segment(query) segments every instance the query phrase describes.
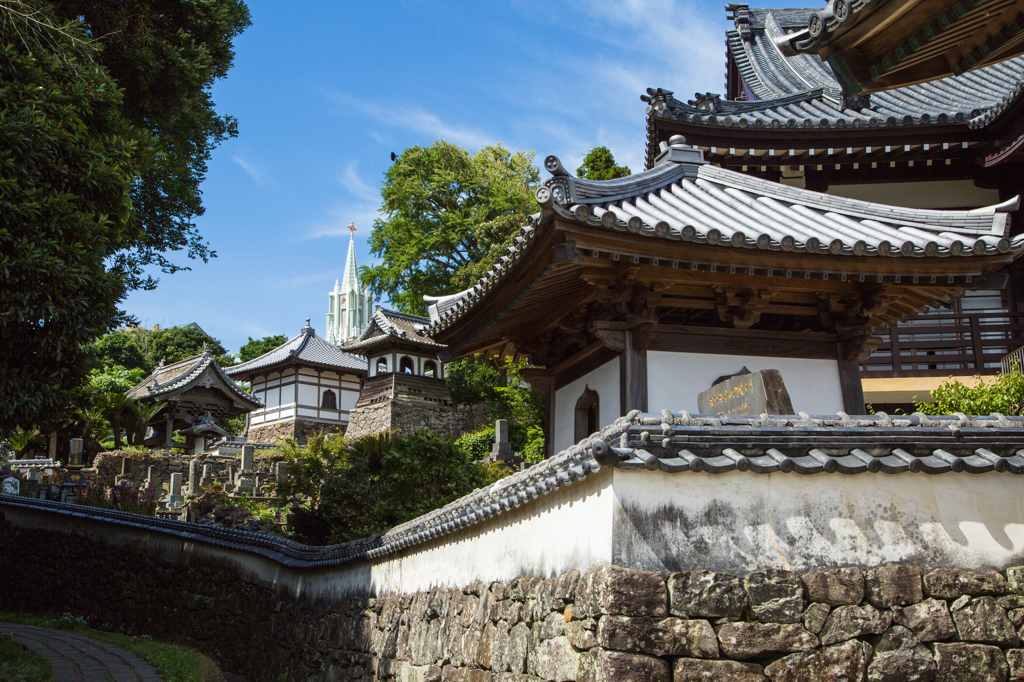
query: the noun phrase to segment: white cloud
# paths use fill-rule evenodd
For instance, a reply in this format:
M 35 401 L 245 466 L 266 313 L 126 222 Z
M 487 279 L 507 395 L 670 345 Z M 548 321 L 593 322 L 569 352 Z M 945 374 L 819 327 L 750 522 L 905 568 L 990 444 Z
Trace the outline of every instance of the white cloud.
M 469 147 L 478 148 L 492 142 L 492 138 L 480 131 L 461 124 L 446 122 L 434 114 L 414 105 L 402 105 L 394 107 L 387 107 L 352 96 L 336 90 L 328 90 L 329 97 L 345 108 L 360 114 L 378 123 L 423 133 L 434 139 L 442 139 Z
M 378 200 L 379 196 L 378 192 L 368 185 L 359 175 L 357 169 L 358 165 L 358 161 L 351 161 L 338 181 L 354 196 L 368 202 L 372 202 Z
M 239 156 L 236 155 L 231 158 L 237 164 L 255 181 L 258 186 L 266 186 L 274 183 L 274 182 L 266 168 L 262 165 L 251 162 Z
M 376 205 L 367 203 L 354 205 L 335 206 L 325 210 L 327 217 L 308 225 L 304 230 L 300 230 L 299 240 L 303 241 L 313 239 L 342 237 L 348 239 L 350 232 L 347 226 L 350 221 L 354 223 L 358 231 L 365 231 L 366 235 L 371 231 L 373 222 L 379 215 Z

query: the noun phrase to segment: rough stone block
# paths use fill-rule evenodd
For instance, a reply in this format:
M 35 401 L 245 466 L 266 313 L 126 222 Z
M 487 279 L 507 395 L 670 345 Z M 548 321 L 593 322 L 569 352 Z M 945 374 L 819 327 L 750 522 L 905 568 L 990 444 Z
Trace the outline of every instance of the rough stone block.
M 566 638 L 563 636 L 543 641 L 537 646 L 535 674 L 539 677 L 550 682 L 560 682 L 575 681 L 577 678 L 580 660 L 580 654 L 576 652 Z
M 704 620 L 685 620 L 673 617 L 661 619 L 644 617 L 603 616 L 598 623 L 596 639 L 599 645 L 607 649 L 663 656 L 682 656 L 698 658 L 719 658 L 719 652 L 716 635 L 710 624 Z
M 989 595 L 972 600 L 961 608 L 954 611 L 952 615 L 960 639 L 964 641 L 1008 647 L 1017 647 L 1020 642 L 1018 635 L 1006 614 Z
M 1024 682 L 1024 649 L 1011 649 L 1005 652 L 1009 671 L 1009 678 L 1010 682 Z
M 894 609 L 894 622 L 899 625 L 910 629 L 921 642 L 928 642 L 945 640 L 957 633 L 946 602 L 941 600 L 927 599 L 916 604 Z
M 708 571 L 690 571 L 671 574 L 667 581 L 671 614 L 684 618 L 706 618 L 737 617 L 741 616 L 746 606 L 746 591 L 741 580 L 733 575 Z
M 594 647 L 598 645 L 596 634 L 597 624 L 594 619 L 581 620 L 571 621 L 566 624 L 565 634 L 573 647 L 579 650 L 586 650 Z
M 889 628 L 892 620 L 892 612 L 881 612 L 869 605 L 859 606 L 846 605 L 838 607 L 832 610 L 825 622 L 820 634 L 821 643 L 826 646 L 868 634 L 880 634 Z
M 868 682 L 927 682 L 935 678 L 937 667 L 930 651 L 920 643 L 912 631 L 902 626 L 896 624 L 882 635 L 876 645 L 875 652 L 868 669 Z
M 673 682 L 768 682 L 761 665 L 724 660 L 705 660 L 681 658 L 676 661 L 674 672 Z
M 1024 595 L 1018 594 L 1011 594 L 1000 597 L 996 600 L 998 605 L 1002 608 L 1006 610 L 1020 609 L 1024 608 Z
M 1009 592 L 1016 594 L 1024 594 L 1024 566 L 1011 567 L 1006 569 L 1006 578 Z
M 603 615 L 650 616 L 667 616 L 667 590 L 664 579 L 656 573 L 634 570 L 607 564 L 589 568 L 581 577 L 577 587 L 576 601 L 572 614 L 575 618 L 595 617 Z
M 804 627 L 810 632 L 814 634 L 819 634 L 829 614 L 831 608 L 828 604 L 818 603 L 814 603 L 807 607 L 802 616 Z
M 541 678 L 536 677 L 531 675 L 505 672 L 506 673 L 495 673 L 492 678 L 493 682 L 542 682 Z
M 828 647 L 812 652 L 791 654 L 776 661 L 766 667 L 765 671 L 771 682 L 820 682 L 826 680 L 839 680 L 858 681 L 864 679 L 867 670 L 871 649 L 869 644 L 855 640 Z
M 872 569 L 865 572 L 865 598 L 869 603 L 877 608 L 889 608 L 893 606 L 904 606 L 916 603 L 924 599 L 920 569 L 915 566 L 902 566 L 896 565 Z
M 960 643 L 937 643 L 932 646 L 937 667 L 936 682 L 1006 682 L 1008 678 L 1008 665 L 1003 652 L 997 647 L 985 645 Z
M 564 635 L 566 625 L 564 617 L 562 613 L 549 613 L 546 617 L 540 624 L 539 637 L 541 641 Z
M 858 568 L 838 568 L 806 573 L 801 576 L 808 601 L 824 603 L 831 606 L 856 605 L 863 601 L 865 590 L 863 572 Z
M 1019 608 L 1015 609 L 1012 609 L 1007 612 L 1007 616 L 1015 628 L 1021 628 L 1024 624 L 1024 608 Z
M 494 679 L 493 672 L 471 668 L 457 668 L 450 666 L 445 666 L 442 670 L 442 682 L 493 682 Z
M 800 625 L 795 624 L 757 623 L 736 622 L 723 624 L 718 631 L 719 644 L 721 653 L 730 658 L 739 659 L 761 658 L 769 655 L 808 651 L 818 646 L 819 642 L 818 637 L 808 632 Z
M 1007 584 L 1002 575 L 994 571 L 984 574 L 978 574 L 970 570 L 956 569 L 936 569 L 924 576 L 924 585 L 926 593 L 930 596 L 942 599 L 955 599 L 963 595 L 977 596 L 986 595 L 1000 596 L 1007 593 Z
M 660 658 L 638 654 L 613 651 L 595 648 L 582 655 L 577 682 L 670 682 L 670 670 L 668 664 Z
M 798 574 L 780 569 L 764 569 L 747 575 L 745 582 L 748 600 L 751 610 L 759 621 L 767 623 L 799 623 L 803 607 L 803 584 Z
M 513 673 L 525 673 L 530 643 L 530 628 L 524 623 L 521 622 L 510 629 L 508 649 L 505 658 L 509 671 Z

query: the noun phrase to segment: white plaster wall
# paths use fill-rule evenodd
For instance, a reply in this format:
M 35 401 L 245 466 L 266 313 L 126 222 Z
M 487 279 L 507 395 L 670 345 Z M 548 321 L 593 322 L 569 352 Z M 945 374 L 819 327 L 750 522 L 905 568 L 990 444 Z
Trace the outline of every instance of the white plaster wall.
M 555 452 L 559 452 L 574 444 L 575 407 L 584 390 L 588 387 L 599 394 L 599 429 L 611 423 L 620 416 L 619 360 L 617 358 L 608 362 L 581 378 L 556 391 L 555 435 Z
M 796 412 L 805 411 L 811 414 L 833 414 L 844 409 L 837 361 L 747 356 L 738 356 L 648 351 L 648 407 L 651 412 L 659 412 L 665 408 L 677 413 L 683 409 L 697 414 L 699 393 L 711 388 L 713 381 L 720 376 L 737 372 L 745 366 L 752 372 L 770 369 L 779 369 Z M 612 420 L 605 420 L 602 408 L 602 425 L 608 424 Z
M 460 587 L 476 581 L 508 581 L 522 575 L 553 577 L 575 569 L 583 571 L 591 565 L 610 562 L 612 554 L 611 529 L 614 499 L 611 488 L 612 476 L 602 473 L 563 488 L 490 520 L 428 544 L 420 545 L 406 553 L 374 565 L 371 570 L 371 591 L 375 594 L 408 593 L 440 587 Z
M 617 498 L 613 563 L 662 572 L 697 569 L 724 571 L 743 576 L 760 568 L 777 567 L 800 571 L 855 565 L 864 568 L 896 563 L 913 563 L 927 570 L 937 567 L 954 567 L 986 571 L 1021 564 L 1024 557 L 1024 496 L 1020 496 L 1020 480 L 1011 474 L 856 474 L 756 474 L 748 472 L 667 474 L 660 472 L 615 470 L 613 488 Z

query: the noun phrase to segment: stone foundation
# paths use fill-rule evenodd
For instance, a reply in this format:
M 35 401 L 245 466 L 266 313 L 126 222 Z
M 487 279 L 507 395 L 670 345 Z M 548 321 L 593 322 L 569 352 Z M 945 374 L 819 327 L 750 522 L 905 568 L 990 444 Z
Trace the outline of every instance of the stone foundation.
M 346 429 L 344 425 L 298 420 L 288 420 L 264 426 L 260 425 L 250 428 L 247 434 L 248 441 L 255 443 L 279 444 L 292 438 L 300 445 L 306 444 L 311 436 L 321 431 L 327 434 L 344 434 Z
M 524 576 L 512 580 L 376 598 L 339 598 L 316 602 L 297 599 L 222 562 L 200 560 L 198 555 L 174 564 L 134 543 L 119 547 L 95 538 L 36 528 L 18 528 L 0 521 L 0 573 L 10 585 L 33 585 L 33 590 L 0 590 L 0 610 L 84 615 L 93 624 L 190 645 L 218 660 L 224 670 L 244 675 L 249 680 L 418 680 L 436 682 L 578 682 L 719 680 L 738 682 L 777 682 L 919 680 L 970 682 L 1024 680 L 1024 649 L 1019 647 L 1024 615 L 1024 567 L 984 573 L 953 569 L 922 570 L 912 565 L 832 569 L 801 574 L 779 569 L 760 570 L 743 577 L 705 571 L 660 574 L 604 565 L 549 578 Z
M 397 433 L 408 434 L 423 429 L 431 429 L 443 438 L 456 437 L 468 432 L 475 431 L 489 424 L 489 417 L 485 406 L 481 404 L 450 407 L 400 397 L 395 399 L 351 410 L 347 435 L 350 439 L 391 430 Z

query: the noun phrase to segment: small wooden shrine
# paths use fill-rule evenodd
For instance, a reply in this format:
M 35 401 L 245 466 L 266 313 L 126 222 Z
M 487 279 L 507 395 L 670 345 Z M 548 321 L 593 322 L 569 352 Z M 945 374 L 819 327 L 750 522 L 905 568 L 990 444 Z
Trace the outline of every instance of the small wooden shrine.
M 1024 253 L 1024 237 L 1007 239 L 1008 212 L 1017 209 L 1017 200 L 975 211 L 943 211 L 893 207 L 811 192 L 712 166 L 679 136 L 663 146 L 652 170 L 622 179 L 598 182 L 571 177 L 554 156 L 544 161 L 552 176 L 536 194 L 542 209 L 495 267 L 474 287 L 456 295 L 431 299 L 429 336 L 448 347 L 440 355 L 446 361 L 479 352 L 520 353 L 542 368 L 529 380 L 548 394 L 549 451 L 557 452 L 575 441 L 577 411 L 597 408 L 596 423 L 604 425 L 634 410 L 697 410 L 697 396 L 719 377 L 740 371 L 780 370 L 796 411 L 862 414 L 865 410 L 857 363 L 878 343 L 873 334 L 897 320 L 951 299 Z
M 127 392 L 128 397 L 145 402 L 163 402 L 167 405 L 149 422 L 154 434 L 145 441 L 148 446 L 183 447 L 200 454 L 214 441 L 226 433 L 221 426 L 227 419 L 261 408 L 262 403 L 237 385 L 217 363 L 212 354 L 205 350 L 202 354 L 168 365 L 160 365 L 142 382 Z M 175 430 L 184 438 L 184 442 L 172 441 Z

